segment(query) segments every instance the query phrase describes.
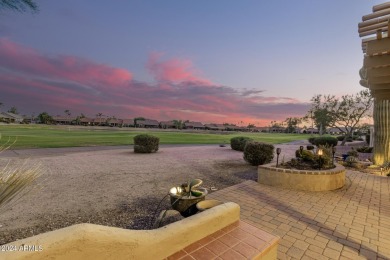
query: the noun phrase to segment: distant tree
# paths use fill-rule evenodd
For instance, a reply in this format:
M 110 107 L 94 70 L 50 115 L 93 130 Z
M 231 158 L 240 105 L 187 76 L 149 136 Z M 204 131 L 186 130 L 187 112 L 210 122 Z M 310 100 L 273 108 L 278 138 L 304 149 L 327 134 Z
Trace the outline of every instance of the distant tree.
M 34 1 L 30 0 L 0 0 L 0 11 L 6 9 L 10 9 L 14 11 L 20 12 L 24 12 L 28 10 L 30 10 L 33 12 L 37 12 L 38 10 L 38 6 Z
M 344 145 L 348 137 L 351 136 L 358 126 L 361 119 L 369 115 L 369 111 L 373 104 L 373 98 L 371 95 L 369 90 L 363 90 L 354 95 L 345 95 L 340 98 L 336 98 L 335 96 L 327 95 L 317 95 L 312 98 L 312 106 L 310 110 L 315 114 L 317 110 L 318 115 L 324 116 L 327 120 L 325 123 L 329 122 L 328 126 L 337 128 L 341 131 L 346 133 L 345 137 L 341 145 Z
M 82 112 L 80 115 L 76 117 L 75 121 L 76 125 L 80 125 L 82 117 L 83 118 L 85 118 L 85 116 Z
M 2 108 L 4 104 L 1 102 L 0 103 L 0 111 L 1 113 L 1 108 Z
M 182 129 L 184 126 L 184 122 L 181 120 L 173 120 L 173 123 L 177 129 Z
M 9 113 L 18 114 L 18 111 L 16 107 L 15 106 L 11 107 L 8 111 Z
M 247 128 L 252 129 L 250 128 L 255 128 L 255 125 L 250 123 L 251 124 L 248 124 Z
M 302 119 L 297 117 L 289 117 L 288 119 L 287 117 L 285 121 L 287 125 L 286 132 L 289 133 L 293 133 L 297 131 L 298 126 L 302 121 Z
M 39 122 L 43 124 L 49 124 L 53 122 L 53 118 L 46 112 L 43 112 L 39 114 L 37 118 L 38 118 Z

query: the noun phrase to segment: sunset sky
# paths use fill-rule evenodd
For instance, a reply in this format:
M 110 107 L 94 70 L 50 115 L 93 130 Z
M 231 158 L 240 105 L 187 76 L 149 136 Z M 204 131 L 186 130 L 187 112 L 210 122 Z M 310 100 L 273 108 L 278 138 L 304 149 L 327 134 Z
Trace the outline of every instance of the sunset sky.
M 185 1 L 181 0 L 157 1 L 91 1 L 69 0 L 65 1 L 35 0 L 41 10 L 37 13 L 18 13 L 8 10 L 0 10 L 0 102 L 4 103 L 2 112 L 15 105 L 21 114 L 36 115 L 44 111 L 52 115 L 64 115 L 64 110 L 69 109 L 74 116 L 82 113 L 93 118 L 97 113 L 120 118 L 132 118 L 140 116 L 156 120 L 186 119 L 208 123 L 253 123 L 259 126 L 266 126 L 273 120 L 281 120 L 293 116 L 303 116 L 308 109 L 311 97 L 317 94 L 333 94 L 338 96 L 355 93 L 363 89 L 359 84 L 359 73 L 363 59 L 357 28 L 362 16 L 371 13 L 372 6 L 384 2 L 368 0 L 321 0 L 268 1 L 246 0 Z

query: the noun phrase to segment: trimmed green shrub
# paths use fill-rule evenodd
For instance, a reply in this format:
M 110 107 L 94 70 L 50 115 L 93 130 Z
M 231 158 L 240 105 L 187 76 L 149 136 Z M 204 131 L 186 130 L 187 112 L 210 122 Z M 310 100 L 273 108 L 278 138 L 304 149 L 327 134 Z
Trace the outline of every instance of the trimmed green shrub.
M 308 145 L 306 146 L 307 150 L 314 150 L 314 146 L 312 145 Z
M 159 147 L 159 139 L 158 137 L 146 134 L 141 134 L 134 137 L 134 152 L 137 153 L 153 153 L 158 151 Z
M 252 141 L 246 143 L 244 150 L 244 160 L 251 164 L 252 165 L 256 166 L 271 162 L 274 156 L 274 146 L 271 144 L 264 143 Z
M 338 136 L 336 137 L 338 141 L 343 141 L 345 137 L 344 135 L 340 135 L 342 136 Z
M 320 136 L 322 137 L 317 137 L 314 139 L 312 144 L 316 145 L 317 147 L 321 145 L 336 146 L 337 146 L 338 141 L 337 138 L 328 136 Z
M 314 144 L 314 139 L 315 141 L 316 137 L 311 137 L 309 138 L 308 139 L 309 143 Z
M 373 147 L 364 146 L 362 147 L 358 147 L 356 150 L 361 153 L 372 153 L 373 149 Z
M 237 137 L 234 137 L 230 139 L 230 144 L 232 149 L 238 151 L 244 151 L 244 148 L 247 142 L 247 141 L 251 141 L 254 140 L 248 137 L 240 136 Z

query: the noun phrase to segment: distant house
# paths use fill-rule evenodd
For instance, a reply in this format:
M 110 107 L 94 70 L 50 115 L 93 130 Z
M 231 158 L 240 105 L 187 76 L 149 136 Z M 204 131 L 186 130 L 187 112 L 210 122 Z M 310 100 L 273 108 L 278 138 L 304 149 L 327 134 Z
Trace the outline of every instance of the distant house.
M 176 124 L 172 121 L 161 121 L 160 123 L 160 127 L 164 129 L 173 128 L 177 128 Z
M 243 129 L 241 127 L 234 125 L 225 125 L 225 129 L 228 131 L 242 131 Z
M 53 116 L 53 121 L 57 124 L 66 125 L 70 125 L 74 120 L 75 122 L 76 118 L 61 116 L 55 116 L 54 118 Z
M 6 122 L 9 123 L 22 123 L 24 121 L 24 117 L 20 115 L 9 112 L 4 112 L 0 113 L 0 121 Z
M 217 130 L 221 131 L 226 130 L 226 126 L 222 124 L 205 124 L 205 128 L 209 130 Z
M 158 128 L 159 126 L 159 122 L 156 120 L 148 119 L 144 119 L 146 120 L 137 120 L 137 125 L 138 127 L 149 128 Z
M 113 118 L 109 118 L 106 122 L 107 125 L 112 127 L 117 126 L 121 126 L 122 124 L 122 120 L 120 119 Z
M 80 118 L 80 124 L 83 125 L 87 126 L 89 125 L 93 125 L 94 119 L 92 118 L 82 117 L 84 118 Z
M 319 132 L 319 130 L 315 128 L 308 128 L 304 130 L 303 129 L 303 133 L 312 134 L 318 134 Z
M 123 127 L 127 127 L 134 126 L 134 119 L 122 119 L 122 125 Z
M 200 130 L 204 130 L 205 128 L 205 126 L 200 122 L 185 122 L 187 123 L 183 123 L 185 124 L 185 128 L 188 129 Z
M 93 121 L 93 125 L 97 126 L 96 125 L 102 126 L 106 125 L 106 123 L 107 119 L 105 118 L 94 118 Z
M 270 128 L 268 127 L 255 127 L 254 130 L 256 132 L 269 132 L 270 130 Z
M 286 130 L 286 128 L 277 126 L 274 126 L 269 128 L 269 132 L 274 133 L 284 133 Z

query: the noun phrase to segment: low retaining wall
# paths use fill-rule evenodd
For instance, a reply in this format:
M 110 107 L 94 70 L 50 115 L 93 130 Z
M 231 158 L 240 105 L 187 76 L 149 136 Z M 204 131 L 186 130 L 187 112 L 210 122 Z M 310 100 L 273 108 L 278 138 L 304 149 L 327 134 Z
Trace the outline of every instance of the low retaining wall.
M 337 163 L 336 168 L 325 170 L 300 170 L 290 169 L 276 168 L 274 164 L 267 164 L 258 166 L 258 182 L 262 184 L 273 186 L 278 186 L 292 189 L 308 191 L 325 191 L 339 189 L 345 185 L 345 168 Z
M 132 230 L 89 224 L 79 224 L 13 242 L 2 246 L 2 248 L 9 248 L 8 252 L 0 252 L 0 259 L 4 260 L 13 259 L 27 259 L 31 260 L 50 259 L 71 259 L 75 260 L 94 259 L 98 260 L 103 259 L 163 259 L 179 251 L 189 245 L 235 222 L 239 221 L 240 213 L 239 205 L 235 203 L 229 202 L 207 210 L 203 212 L 155 230 Z M 23 246 L 36 246 L 36 251 L 19 251 Z M 14 247 L 17 251 L 13 251 Z

